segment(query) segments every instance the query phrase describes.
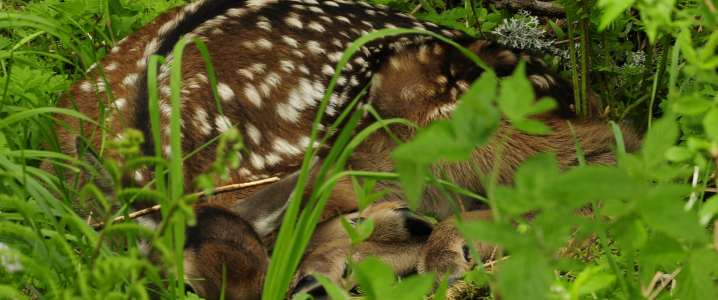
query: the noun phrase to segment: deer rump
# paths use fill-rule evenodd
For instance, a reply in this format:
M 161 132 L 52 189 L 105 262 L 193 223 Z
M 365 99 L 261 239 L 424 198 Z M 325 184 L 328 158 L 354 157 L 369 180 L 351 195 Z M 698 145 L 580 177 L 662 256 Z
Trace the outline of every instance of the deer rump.
M 105 114 L 108 128 L 118 135 L 110 139 L 122 140 L 125 128 L 136 128 L 144 134 L 141 155 L 154 156 L 155 150 L 150 123 L 147 75 L 149 57 L 154 54 L 165 56 L 168 64 L 177 63 L 173 47 L 183 37 L 195 37 L 206 43 L 217 79 L 217 88 L 224 115 L 220 115 L 203 58 L 197 47 L 188 44 L 182 57 L 181 110 L 182 156 L 189 154 L 235 124 L 243 136 L 247 152 L 236 153 L 241 159 L 240 168 L 231 171 L 228 182 L 239 183 L 275 176 L 284 177 L 298 170 L 308 147 L 317 145 L 309 136 L 317 110 L 343 51 L 357 38 L 382 28 L 413 28 L 441 34 L 472 51 L 501 77 L 509 76 L 520 61 L 526 62 L 526 71 L 537 97 L 550 96 L 557 100 L 558 109 L 535 117 L 552 127 L 553 133 L 544 137 L 512 133 L 500 162 L 499 183 L 511 183 L 514 169 L 527 157 L 543 151 L 554 150 L 562 168 L 577 165 L 572 136 L 565 120 L 574 116 L 571 107 L 574 97 L 571 83 L 553 72 L 540 60 L 520 51 L 471 37 L 457 30 L 417 20 L 410 16 L 360 2 L 330 1 L 236 0 L 205 0 L 170 10 L 117 44 L 105 58 L 89 70 L 86 78 L 73 85 L 57 107 L 74 108 L 97 122 Z M 360 47 L 342 70 L 319 126 L 320 136 L 337 134 L 327 130 L 348 104 L 372 79 L 372 85 L 356 106 L 370 103 L 382 118 L 404 118 L 421 126 L 450 116 L 460 96 L 483 71 L 455 48 L 427 35 L 385 36 Z M 239 224 L 231 228 L 251 228 L 248 240 L 256 240 L 276 228 L 288 195 L 260 191 L 253 201 L 241 201 L 258 192 L 259 187 L 214 196 L 206 200 L 212 207 L 198 210 L 200 214 L 247 220 L 248 224 Z M 371 134 L 355 151 L 346 165 L 353 170 L 394 171 L 393 163 L 387 156 L 396 144 L 384 131 Z M 615 160 L 607 145 L 613 143 L 613 136 L 603 125 L 589 120 L 571 120 L 589 163 L 613 164 Z M 170 92 L 168 66 L 161 65 L 158 74 L 161 144 L 166 159 L 171 155 L 169 143 Z M 350 181 L 338 183 L 320 219 L 324 221 L 358 210 Z M 212 144 L 183 162 L 185 185 L 190 186 L 197 175 L 206 171 L 217 156 Z M 484 192 L 469 162 L 443 165 L 450 180 L 467 189 L 480 194 Z M 417 209 L 446 219 L 452 212 L 448 200 L 433 187 L 427 187 Z M 80 126 L 78 120 L 64 115 L 56 115 L 58 119 L 78 131 L 94 149 L 101 149 L 103 136 L 95 126 Z M 65 154 L 77 156 L 76 133 L 62 126 L 55 126 L 61 149 Z M 484 173 L 493 167 L 493 145 L 474 151 L 472 160 Z M 152 168 L 142 168 L 124 178 L 123 184 L 145 185 L 155 177 Z M 416 131 L 412 128 L 397 125 L 389 127 L 400 140 L 408 141 Z M 405 203 L 403 194 L 395 189 L 378 201 Z M 159 214 L 140 217 L 140 222 L 153 228 L 159 221 Z M 626 131 L 627 150 L 635 148 L 639 138 Z M 484 204 L 468 198 L 463 200 L 469 210 L 482 209 Z M 370 115 L 365 115 L 356 131 L 376 121 Z M 381 182 L 377 188 L 397 188 L 396 182 Z M 199 235 L 210 235 L 214 225 L 207 225 Z M 120 160 L 118 154 L 106 153 L 102 158 Z M 43 169 L 54 172 L 50 163 L 44 163 Z M 268 197 L 278 200 L 262 207 Z M 95 180 L 95 184 L 107 186 L 110 182 Z M 79 185 L 86 183 L 86 177 L 81 175 Z M 266 250 L 251 246 L 255 250 L 266 254 Z M 246 295 L 237 294 L 237 298 L 253 298 Z

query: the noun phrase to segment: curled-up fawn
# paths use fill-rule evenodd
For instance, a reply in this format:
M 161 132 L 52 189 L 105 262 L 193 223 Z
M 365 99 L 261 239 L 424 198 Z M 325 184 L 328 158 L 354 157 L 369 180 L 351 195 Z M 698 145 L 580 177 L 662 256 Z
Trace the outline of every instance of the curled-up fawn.
M 232 126 L 236 126 L 244 137 L 246 152 L 237 153 L 241 160 L 240 168 L 230 171 L 229 183 L 247 182 L 272 176 L 287 177 L 298 169 L 308 148 L 317 147 L 317 142 L 309 138 L 315 116 L 342 54 L 357 38 L 383 28 L 410 28 L 432 32 L 451 39 L 475 54 L 501 77 L 510 76 L 520 61 L 524 63 L 536 96 L 550 96 L 557 100 L 558 109 L 534 117 L 550 126 L 552 134 L 542 136 L 514 133 L 509 137 L 499 163 L 498 183 L 510 184 L 516 167 L 528 157 L 543 151 L 554 150 L 562 168 L 578 165 L 572 135 L 565 120 L 571 119 L 581 146 L 589 164 L 611 164 L 616 161 L 608 147 L 615 139 L 604 125 L 593 120 L 572 119 L 573 89 L 571 83 L 555 73 L 540 60 L 526 53 L 491 42 L 478 40 L 460 31 L 417 20 L 408 15 L 365 3 L 340 0 L 203 0 L 167 11 L 116 45 L 104 59 L 89 69 L 86 78 L 73 85 L 57 107 L 75 109 L 91 119 L 105 123 L 109 131 L 105 134 L 95 126 L 61 114 L 55 116 L 63 124 L 55 127 L 61 151 L 70 156 L 78 156 L 77 135 L 93 148 L 101 149 L 107 139 L 122 140 L 128 127 L 144 133 L 145 142 L 140 145 L 140 156 L 155 156 L 155 147 L 149 113 L 148 63 L 151 55 L 163 55 L 169 64 L 182 64 L 180 119 L 183 157 L 188 155 Z M 331 147 L 338 131 L 328 131 L 342 111 L 359 95 L 361 104 L 371 104 L 381 118 L 404 118 L 420 126 L 450 117 L 460 97 L 484 71 L 454 47 L 428 35 L 412 34 L 388 36 L 362 45 L 342 69 L 319 125 L 320 137 L 329 136 L 325 149 Z M 191 288 L 209 298 L 217 298 L 218 269 L 212 269 L 203 261 L 211 257 L 225 262 L 237 287 L 247 285 L 253 288 L 236 292 L 228 287 L 228 298 L 257 299 L 262 280 L 241 270 L 245 265 L 234 254 L 257 258 L 251 268 L 261 275 L 269 259 L 256 240 L 278 228 L 287 195 L 277 196 L 282 206 L 264 206 L 262 201 L 242 200 L 259 191 L 259 187 L 212 196 L 205 201 L 212 206 L 198 208 L 199 224 L 187 232 L 188 275 L 210 278 L 203 282 L 187 280 Z M 376 131 L 357 147 L 346 165 L 353 170 L 394 171 L 394 165 L 388 154 L 397 144 L 387 132 Z M 493 168 L 495 144 L 474 150 L 470 163 L 441 163 L 450 181 L 480 195 L 484 190 L 471 165 L 486 173 Z M 159 89 L 160 148 L 165 159 L 170 157 L 170 68 L 161 64 L 157 81 Z M 349 181 L 342 181 L 329 199 L 320 221 L 324 222 L 359 209 Z M 182 168 L 184 183 L 191 192 L 196 176 L 207 171 L 216 158 L 215 146 L 209 145 L 185 160 Z M 444 219 L 452 214 L 450 202 L 436 187 L 426 187 L 417 209 Z M 180 62 L 172 49 L 180 38 L 193 37 L 206 43 L 217 80 L 218 107 L 202 55 L 197 47 L 188 44 Z M 144 166 L 116 183 L 99 178 L 95 183 L 146 185 L 155 178 L 154 168 Z M 379 182 L 377 188 L 394 190 L 381 198 L 380 202 L 407 203 L 396 182 Z M 229 245 L 219 241 L 228 238 L 228 228 L 244 239 L 239 247 L 248 251 L 223 252 Z M 390 128 L 401 141 L 411 140 L 416 128 L 393 124 Z M 160 221 L 159 213 L 139 217 L 139 222 L 155 229 Z M 629 150 L 636 147 L 639 137 L 627 130 L 623 136 Z M 486 208 L 482 202 L 466 197 L 463 201 L 468 210 Z M 318 246 L 306 256 L 330 254 L 331 246 Z M 356 133 L 376 120 L 367 113 L 360 121 Z M 105 152 L 102 159 L 122 160 L 118 154 Z M 263 190 L 255 199 L 271 199 L 271 192 Z M 501 138 L 506 132 L 508 121 L 503 121 L 498 133 Z M 365 253 L 390 251 L 367 246 Z M 41 168 L 55 173 L 53 164 L 46 162 Z M 67 168 L 65 175 L 74 185 L 74 174 Z M 84 185 L 89 179 L 83 174 L 75 184 Z M 371 80 L 372 84 L 365 95 L 358 94 Z M 130 208 L 137 211 L 144 201 Z M 334 239 L 322 244 L 341 243 Z

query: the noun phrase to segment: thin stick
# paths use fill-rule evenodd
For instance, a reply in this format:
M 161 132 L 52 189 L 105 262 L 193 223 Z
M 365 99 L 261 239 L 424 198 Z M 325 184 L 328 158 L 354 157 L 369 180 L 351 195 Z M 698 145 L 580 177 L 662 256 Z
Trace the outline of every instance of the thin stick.
M 657 271 L 647 288 L 642 288 L 642 294 L 647 298 L 649 297 L 659 279 L 664 275 L 664 273 L 660 271 Z
M 215 188 L 212 193 L 213 194 L 223 193 L 226 192 L 244 188 L 249 187 L 261 185 L 278 181 L 281 180 L 277 177 L 272 177 L 260 180 L 251 182 L 235 184 L 227 185 Z M 194 195 L 199 197 L 203 197 L 205 192 L 199 192 Z
M 505 256 L 498 260 L 493 260 L 488 262 L 484 264 L 483 265 L 484 268 L 486 268 L 490 266 L 493 268 L 494 267 L 494 263 L 497 263 L 498 261 L 502 261 L 506 260 L 511 257 L 509 256 Z
M 658 295 L 658 293 L 664 289 L 668 284 L 670 282 L 683 270 L 680 267 L 677 269 L 672 273 L 671 273 L 669 277 L 665 279 L 662 283 L 651 295 L 648 299 L 651 300 L 655 299 Z
M 262 180 L 244 183 L 234 184 L 222 186 L 217 188 L 213 189 L 212 194 L 217 194 L 249 187 L 275 182 L 281 180 L 277 177 L 270 177 Z M 157 211 L 161 209 L 161 205 L 157 205 L 138 211 L 129 214 L 129 218 L 132 219 Z M 105 221 L 91 226 L 95 231 L 102 229 L 105 225 Z M 121 222 L 125 220 L 125 216 L 120 216 L 111 221 L 114 223 Z M 205 197 L 204 192 L 199 192 L 194 195 L 200 197 Z
M 414 14 L 418 12 L 422 7 L 421 3 L 420 5 L 419 3 L 410 13 L 410 14 Z

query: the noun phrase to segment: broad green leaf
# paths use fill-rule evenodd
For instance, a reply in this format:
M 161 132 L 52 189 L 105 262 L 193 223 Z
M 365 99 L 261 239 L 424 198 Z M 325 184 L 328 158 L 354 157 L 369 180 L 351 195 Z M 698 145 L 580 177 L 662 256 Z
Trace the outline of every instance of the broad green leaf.
M 379 299 L 389 291 L 391 287 L 396 281 L 396 277 L 389 265 L 375 258 L 371 257 L 354 266 L 354 276 L 357 282 L 361 287 L 363 292 L 367 299 Z
M 693 300 L 718 299 L 718 293 L 716 289 L 716 285 L 713 277 L 709 275 L 710 271 L 709 267 L 693 257 L 686 264 L 676 278 L 678 283 L 677 286 L 678 297 L 683 300 Z
M 525 75 L 525 65 L 522 61 L 517 67 L 512 76 L 502 82 L 499 96 L 497 100 L 498 105 L 502 112 L 508 119 L 513 121 L 522 119 L 529 114 L 535 98 L 532 86 L 531 84 Z
M 665 153 L 665 158 L 671 161 L 676 162 L 684 162 L 692 158 L 696 153 L 694 150 L 683 146 L 673 146 L 668 149 Z
M 448 282 L 450 271 L 451 270 L 447 270 L 436 290 L 433 299 L 436 300 L 445 300 L 448 286 Z M 433 273 L 429 273 L 432 274 L 433 276 Z
M 636 211 L 651 229 L 662 232 L 675 239 L 702 242 L 707 241 L 707 235 L 704 229 L 700 225 L 695 215 L 684 211 L 683 206 L 682 198 L 690 194 L 691 190 L 689 186 L 673 185 L 662 185 L 650 189 L 636 204 Z
M 718 195 L 714 195 L 707 200 L 706 200 L 700 209 L 698 214 L 699 216 L 699 223 L 703 226 L 707 226 L 710 221 L 718 214 Z
M 664 235 L 659 235 L 650 240 L 640 251 L 641 258 L 644 260 L 651 260 L 657 262 L 664 263 L 677 262 L 685 259 L 687 254 L 683 249 L 680 243 L 674 239 Z
M 673 109 L 678 113 L 684 115 L 696 115 L 701 114 L 711 108 L 711 103 L 701 97 L 697 96 L 689 96 L 691 95 L 682 97 L 677 101 L 673 104 Z
M 414 208 L 418 205 L 418 201 L 423 191 L 426 177 L 428 173 L 428 164 L 417 163 L 407 159 L 399 158 L 395 158 L 395 164 L 396 170 L 399 175 L 399 179 L 408 201 L 411 207 Z
M 327 278 L 317 273 L 312 274 L 322 285 L 326 291 L 329 296 L 333 299 L 343 300 L 347 300 L 352 299 L 345 290 L 340 287 L 336 285 Z
M 564 40 L 566 35 L 564 31 L 555 23 L 553 21 L 549 20 L 549 23 L 551 27 L 556 35 L 557 38 L 555 39 L 558 41 Z
M 712 108 L 708 113 L 703 119 L 703 123 L 705 130 L 706 134 L 709 138 L 715 142 L 718 142 L 718 108 Z
M 517 129 L 524 132 L 531 134 L 542 135 L 546 135 L 551 133 L 551 128 L 539 121 L 531 119 L 519 119 L 512 121 L 512 125 Z
M 648 167 L 658 164 L 665 157 L 665 153 L 670 147 L 674 146 L 678 138 L 679 130 L 677 123 L 671 117 L 665 117 L 654 122 L 652 127 L 648 132 L 644 140 L 642 150 L 644 157 L 644 159 Z
M 599 32 L 607 28 L 611 23 L 622 14 L 630 7 L 635 3 L 635 0 L 599 0 L 597 5 L 604 8 L 603 12 L 601 16 L 601 21 L 599 25 Z
M 430 274 L 415 275 L 405 278 L 395 287 L 385 294 L 380 295 L 381 299 L 392 300 L 396 299 L 399 300 L 419 300 L 424 299 L 427 295 L 434 287 L 434 273 L 428 273 Z
M 501 263 L 498 275 L 501 299 L 510 300 L 523 300 L 528 299 L 537 300 L 546 299 L 549 293 L 552 280 L 554 276 L 545 259 L 542 259 L 534 248 L 527 248 L 529 249 L 512 254 L 509 259 Z
M 390 155 L 396 159 L 404 159 L 413 161 L 419 163 L 429 164 L 438 162 L 441 158 L 450 161 L 458 161 L 468 158 L 470 153 L 473 149 L 473 146 L 462 142 L 454 136 L 451 124 L 447 121 L 439 121 L 433 123 L 427 127 L 419 130 L 413 139 L 409 142 L 396 148 Z
M 488 75 L 484 74 L 477 80 L 461 98 L 461 102 L 453 113 L 451 121 L 457 138 L 465 143 L 472 145 L 487 145 L 490 135 L 497 130 L 500 120 L 500 115 L 498 111 L 492 104 L 496 95 L 497 83 Z
M 641 184 L 632 179 L 626 172 L 613 167 L 603 166 L 588 166 L 581 168 L 574 168 L 560 175 L 557 179 L 553 181 L 552 186 L 546 190 L 545 197 L 552 197 L 568 208 L 576 209 L 594 200 L 625 199 L 633 197 L 640 194 L 643 188 Z

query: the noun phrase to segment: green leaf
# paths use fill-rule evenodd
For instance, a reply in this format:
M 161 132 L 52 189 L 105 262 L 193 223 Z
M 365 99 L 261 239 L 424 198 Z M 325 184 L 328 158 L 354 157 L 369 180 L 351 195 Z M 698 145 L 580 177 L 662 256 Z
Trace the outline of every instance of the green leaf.
M 669 117 L 665 117 L 654 122 L 652 127 L 648 132 L 644 140 L 642 150 L 646 164 L 649 167 L 653 166 L 662 161 L 665 156 L 665 152 L 671 147 L 674 146 L 678 138 L 679 130 L 677 123 Z
M 673 109 L 678 113 L 684 115 L 696 115 L 701 114 L 711 108 L 711 103 L 699 96 L 695 95 L 686 96 L 680 97 L 680 100 L 676 101 L 673 105 Z
M 564 40 L 566 35 L 564 31 L 556 24 L 553 21 L 549 20 L 549 23 L 555 34 L 556 34 L 557 38 L 556 40 L 559 41 Z
M 687 255 L 678 241 L 665 235 L 659 235 L 652 239 L 641 249 L 640 253 L 642 260 L 651 260 L 655 262 L 666 263 L 683 261 Z
M 587 279 L 579 288 L 577 292 L 581 295 L 589 294 L 597 291 L 611 284 L 616 280 L 616 276 L 611 274 L 594 274 Z
M 549 293 L 552 280 L 554 275 L 544 259 L 531 247 L 526 250 L 513 253 L 509 259 L 501 263 L 498 276 L 500 289 L 501 299 L 510 300 L 523 300 L 528 299 L 537 300 L 546 299 Z
M 345 290 L 339 287 L 332 282 L 327 278 L 317 273 L 312 274 L 322 285 L 326 291 L 329 296 L 333 299 L 349 300 L 351 298 Z
M 517 129 L 524 132 L 531 134 L 542 135 L 546 135 L 551 133 L 551 128 L 539 121 L 531 119 L 520 119 L 512 121 L 512 125 Z
M 625 11 L 635 3 L 635 0 L 599 0 L 597 5 L 604 8 L 603 13 L 601 17 L 601 21 L 599 25 L 599 31 L 603 30 L 613 22 L 619 16 L 625 13 Z
M 348 234 L 353 245 L 356 245 L 367 239 L 373 231 L 374 227 L 374 223 L 373 219 L 368 219 L 361 221 L 357 220 L 357 224 L 355 224 L 356 227 L 352 226 L 346 218 L 342 215 L 340 219 L 342 225 Z
M 411 142 L 407 143 L 396 148 L 390 155 L 395 158 L 409 159 L 415 162 L 427 164 L 436 163 L 441 159 L 445 159 L 451 161 L 458 161 L 468 158 L 470 153 L 473 149 L 473 146 L 462 142 L 453 135 L 453 128 L 449 121 L 444 120 L 433 123 L 424 129 L 420 129 Z
M 693 300 L 718 299 L 718 293 L 716 290 L 716 285 L 713 277 L 709 275 L 710 271 L 709 267 L 694 257 L 689 260 L 680 273 L 676 278 L 678 283 L 677 286 L 678 298 L 685 300 Z
M 492 133 L 498 129 L 500 119 L 500 115 L 498 111 L 492 104 L 496 95 L 497 83 L 489 76 L 485 73 L 477 80 L 461 98 L 460 102 L 453 114 L 451 122 L 457 139 L 471 145 L 486 145 Z
M 696 153 L 694 150 L 683 146 L 674 146 L 670 148 L 665 152 L 665 158 L 671 161 L 676 162 L 684 162 L 690 160 Z
M 703 124 L 705 129 L 706 134 L 709 138 L 715 142 L 718 142 L 718 108 L 712 108 L 706 115 L 703 120 Z
M 640 194 L 644 187 L 638 182 L 634 180 L 625 172 L 614 167 L 602 166 L 588 166 L 581 168 L 574 168 L 562 174 L 552 183 L 551 187 L 545 190 L 544 197 L 553 197 L 561 205 L 565 208 L 576 209 L 594 200 L 621 199 L 631 198 Z
M 393 300 L 397 299 L 404 300 L 419 300 L 424 299 L 427 294 L 434 288 L 434 273 L 428 273 L 430 274 L 415 275 L 402 279 L 398 286 L 395 287 L 388 292 L 381 295 L 381 299 Z
M 662 185 L 650 189 L 636 204 L 636 211 L 651 229 L 662 232 L 669 236 L 679 240 L 683 239 L 691 241 L 703 242 L 707 241 L 707 234 L 694 215 L 684 211 L 683 206 L 682 197 L 690 194 L 691 190 L 689 186 L 673 185 Z
M 390 288 L 396 281 L 396 277 L 390 266 L 374 257 L 371 257 L 354 266 L 354 276 L 357 282 L 362 288 L 363 293 L 367 299 L 379 299 L 388 292 Z
M 512 76 L 502 82 L 499 96 L 497 100 L 498 105 L 502 112 L 511 121 L 522 119 L 530 113 L 535 98 L 532 86 L 531 84 L 525 75 L 525 63 L 522 61 L 517 67 Z
M 399 175 L 399 179 L 408 201 L 411 208 L 417 207 L 419 198 L 423 191 L 426 177 L 428 173 L 428 164 L 417 163 L 407 159 L 395 158 L 395 162 L 396 170 Z
M 704 203 L 700 209 L 698 214 L 699 218 L 699 223 L 703 226 L 707 226 L 710 221 L 718 214 L 718 195 L 713 195 Z

